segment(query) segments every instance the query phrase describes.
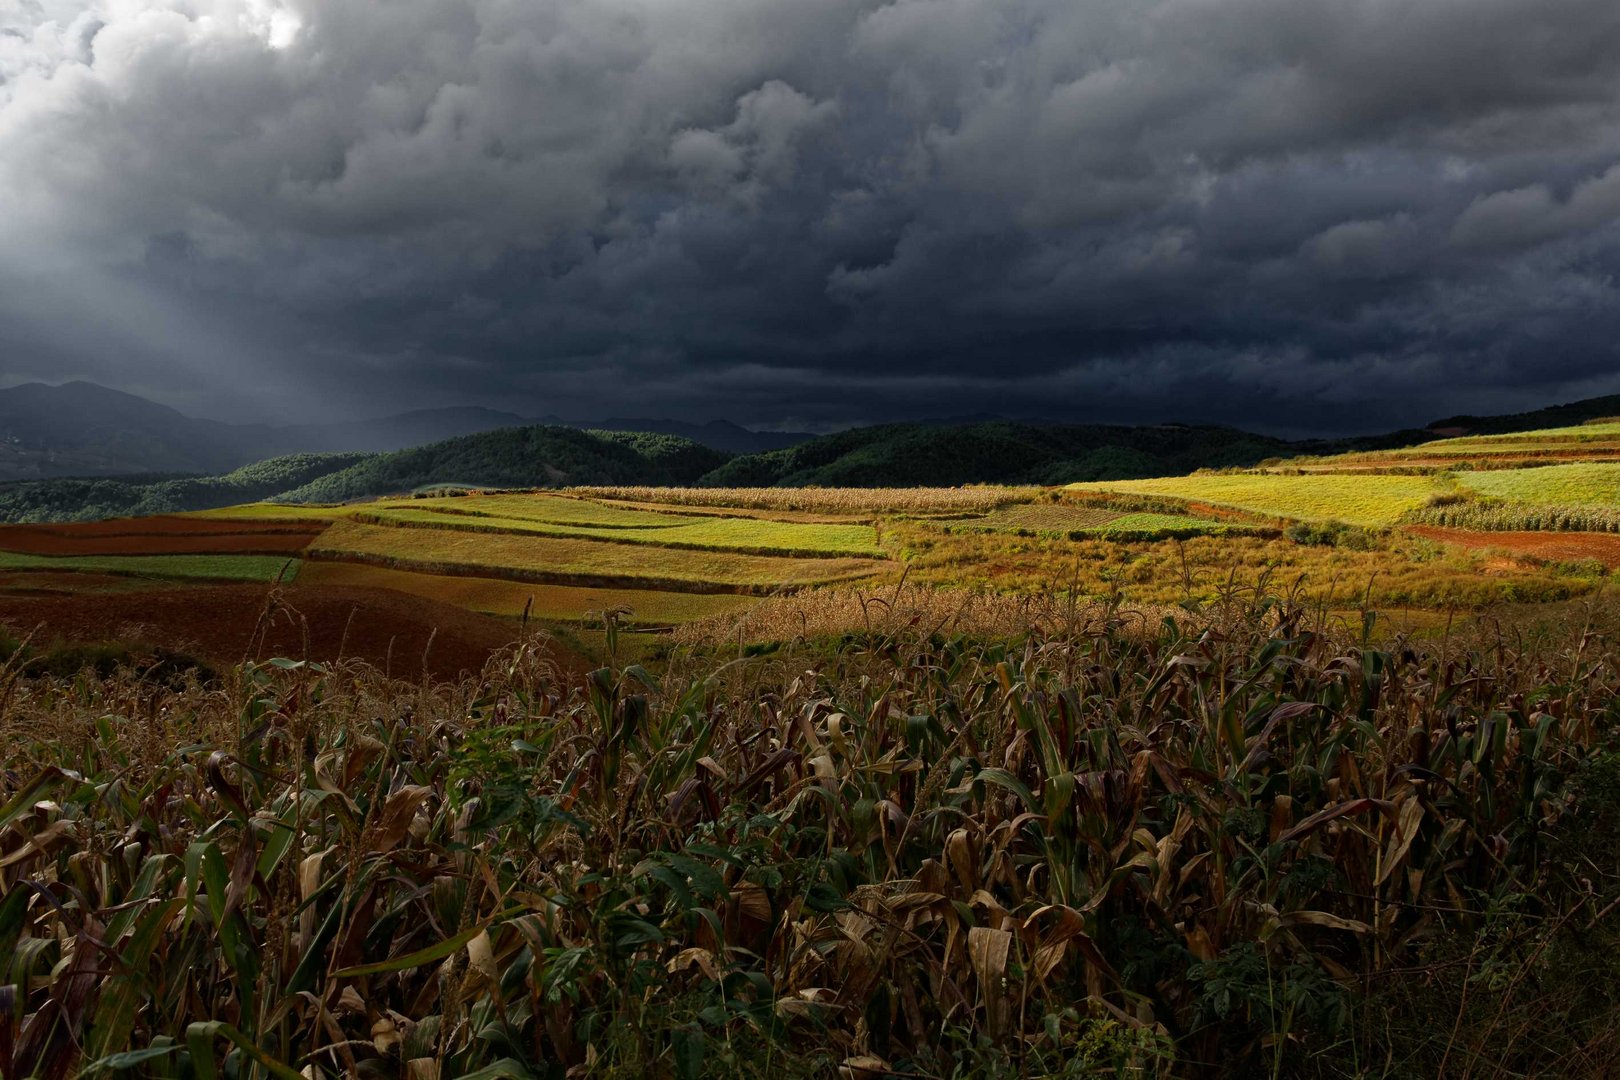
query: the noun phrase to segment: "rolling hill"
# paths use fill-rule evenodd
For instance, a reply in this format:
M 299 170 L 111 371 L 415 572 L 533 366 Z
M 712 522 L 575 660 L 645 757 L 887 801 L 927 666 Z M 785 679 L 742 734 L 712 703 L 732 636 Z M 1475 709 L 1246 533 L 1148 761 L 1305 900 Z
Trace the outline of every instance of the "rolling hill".
M 538 487 L 582 484 L 639 482 L 674 485 L 692 483 L 725 461 L 726 455 L 688 440 L 666 435 L 579 430 L 551 425 L 496 430 L 387 454 L 372 455 L 343 470 L 326 475 L 279 493 L 278 500 L 293 503 L 332 502 L 410 491 L 433 484 L 489 487 Z
M 230 423 L 194 418 L 138 396 L 82 381 L 55 386 L 33 383 L 0 389 L 0 482 L 64 477 L 133 476 L 156 473 L 218 475 L 253 462 L 300 453 L 382 453 L 424 445 L 462 436 L 540 424 L 584 430 L 640 431 L 677 436 L 726 453 L 751 453 L 782 448 L 811 437 L 792 432 L 756 432 L 726 421 L 695 423 L 655 418 L 622 418 L 574 422 L 554 417 L 535 418 L 488 408 L 457 406 L 335 423 L 281 426 Z
M 359 454 L 296 454 L 265 460 L 218 476 L 196 477 L 151 476 L 141 477 L 68 478 L 0 484 L 0 522 L 13 523 L 96 520 L 103 518 L 148 515 L 207 509 L 270 498 L 292 488 L 302 487 L 325 475 L 349 468 L 366 457 Z
M 56 387 L 25 386 L 0 391 L 0 478 L 57 469 L 80 469 L 81 477 L 0 483 L 0 522 L 59 521 L 206 509 L 247 501 L 336 502 L 396 494 L 434 485 L 520 488 L 600 485 L 738 487 L 939 487 L 978 483 L 1058 485 L 1181 475 L 1202 469 L 1243 468 L 1279 461 L 1326 468 L 1422 452 L 1434 444 L 1435 428 L 1334 440 L 1293 442 L 1230 428 L 1182 424 L 1145 426 L 1044 424 L 982 419 L 881 425 L 775 445 L 801 436 L 758 433 L 733 425 L 631 420 L 608 421 L 611 431 L 560 424 L 524 425 L 518 415 L 480 409 L 433 410 L 327 428 L 251 428 L 196 421 L 142 399 L 82 383 Z M 1551 417 L 1589 419 L 1620 411 L 1620 398 L 1600 398 L 1512 416 L 1437 421 L 1442 429 L 1469 423 L 1478 431 L 1522 431 Z M 217 441 L 221 428 L 240 443 L 251 432 L 267 446 L 290 441 L 327 452 L 266 454 L 256 466 L 209 467 L 224 454 Z M 366 448 L 468 427 L 479 430 L 406 448 L 367 452 Z M 703 437 L 618 429 L 632 424 L 669 428 Z M 146 475 L 108 476 L 115 464 L 127 471 L 147 461 Z M 717 445 L 769 445 L 771 449 L 740 453 Z M 60 413 L 70 407 L 83 420 L 76 426 Z
M 1268 457 L 1299 452 L 1298 444 L 1227 428 L 1168 425 L 1151 427 L 1038 425 L 995 420 L 961 425 L 899 424 L 849 430 L 776 451 L 735 458 L 702 479 L 705 485 L 736 487 L 777 486 L 947 486 L 971 483 L 1055 483 L 1161 475 L 1204 467 L 1252 465 Z

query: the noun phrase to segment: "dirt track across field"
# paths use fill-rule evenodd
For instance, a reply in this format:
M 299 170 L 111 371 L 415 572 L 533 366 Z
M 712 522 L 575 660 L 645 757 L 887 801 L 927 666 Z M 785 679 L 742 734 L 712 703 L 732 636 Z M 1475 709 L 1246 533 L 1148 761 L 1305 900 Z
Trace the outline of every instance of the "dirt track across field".
M 1435 541 L 1479 549 L 1494 549 L 1547 561 L 1574 562 L 1595 559 L 1610 567 L 1620 567 L 1620 534 L 1579 532 L 1497 531 L 1475 531 L 1428 526 L 1411 526 L 1408 532 Z
M 262 585 L 235 584 L 176 586 L 154 582 L 152 587 L 114 591 L 21 594 L 0 590 L 0 622 L 17 635 L 39 628 L 35 644 L 132 641 L 174 650 L 220 665 L 275 656 L 321 660 L 358 657 L 399 677 L 419 677 L 425 668 L 434 678 L 451 678 L 481 670 L 491 653 L 514 642 L 521 634 L 516 622 L 481 615 L 420 597 L 368 588 L 283 586 L 275 592 L 299 617 L 280 609 L 261 623 L 272 590 Z M 557 656 L 563 666 L 578 666 L 570 656 Z

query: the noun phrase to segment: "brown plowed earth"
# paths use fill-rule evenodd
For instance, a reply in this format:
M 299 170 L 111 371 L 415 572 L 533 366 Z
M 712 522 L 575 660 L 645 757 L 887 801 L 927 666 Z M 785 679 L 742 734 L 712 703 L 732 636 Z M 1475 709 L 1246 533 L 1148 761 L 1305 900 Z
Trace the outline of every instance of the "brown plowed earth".
M 514 622 L 478 614 L 422 598 L 386 590 L 349 587 L 281 587 L 276 595 L 302 619 L 285 610 L 275 612 L 261 641 L 258 632 L 270 590 L 260 585 L 225 584 L 44 596 L 0 593 L 0 622 L 18 635 L 40 628 L 34 639 L 39 644 L 127 641 L 174 650 L 219 665 L 278 656 L 324 661 L 357 657 L 398 677 L 419 678 L 425 670 L 438 680 L 481 670 L 491 654 L 519 639 L 520 630 Z M 577 658 L 558 651 L 554 660 L 570 671 L 581 666 Z
M 1427 539 L 1477 549 L 1495 549 L 1546 561 L 1573 562 L 1595 559 L 1610 567 L 1620 567 L 1620 534 L 1580 532 L 1494 531 L 1476 531 L 1429 526 L 1410 526 L 1408 532 Z
M 64 524 L 0 526 L 0 551 L 52 556 L 95 555 L 204 554 L 291 554 L 303 550 L 326 527 L 322 525 L 289 525 L 159 517 Z

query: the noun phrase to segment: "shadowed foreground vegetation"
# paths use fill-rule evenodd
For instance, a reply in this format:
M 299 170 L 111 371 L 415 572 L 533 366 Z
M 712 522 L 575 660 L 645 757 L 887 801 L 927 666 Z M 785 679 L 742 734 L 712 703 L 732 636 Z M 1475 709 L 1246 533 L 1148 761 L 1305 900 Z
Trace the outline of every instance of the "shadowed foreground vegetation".
M 363 667 L 280 661 L 242 667 L 209 684 L 174 672 L 24 678 L 15 657 L 0 682 L 0 1072 L 7 1076 L 335 1077 L 1060 1076 L 1601 1076 L 1620 1059 L 1620 752 L 1613 743 L 1620 672 L 1608 626 L 1576 626 L 1560 639 L 1480 631 L 1423 644 L 1330 628 L 1286 602 L 1230 592 L 1195 622 L 1111 612 L 998 644 L 946 637 L 918 619 L 871 616 L 863 633 L 734 662 L 678 651 L 661 674 L 615 664 L 565 680 L 536 640 L 495 658 L 480 679 L 454 685 L 388 681 Z

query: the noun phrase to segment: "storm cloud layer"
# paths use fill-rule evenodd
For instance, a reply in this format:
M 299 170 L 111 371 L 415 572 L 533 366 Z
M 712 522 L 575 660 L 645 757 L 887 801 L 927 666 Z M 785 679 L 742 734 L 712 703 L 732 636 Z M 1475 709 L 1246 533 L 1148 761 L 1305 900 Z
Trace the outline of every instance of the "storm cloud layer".
M 649 414 L 796 426 L 983 411 L 1082 420 L 1210 419 L 1276 430 L 1373 430 L 1458 411 L 1511 410 L 1620 389 L 1620 7 L 1611 0 L 420 0 L 98 0 L 0 0 L 0 378 L 91 378 L 205 413 L 284 417 L 475 402 L 572 416 Z

